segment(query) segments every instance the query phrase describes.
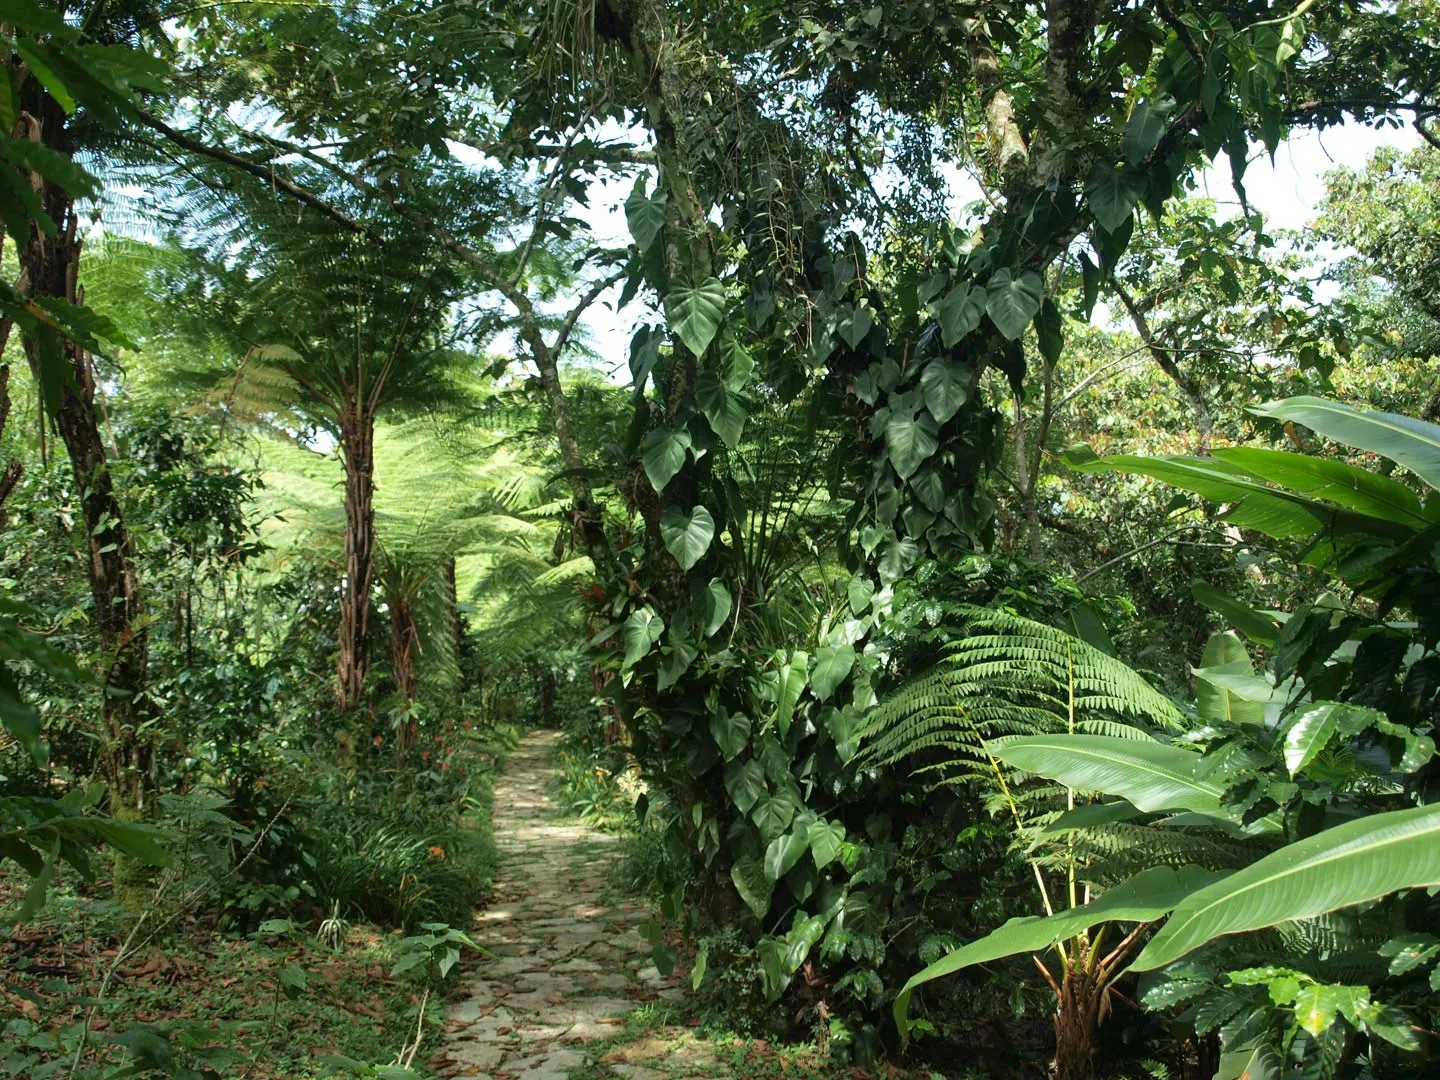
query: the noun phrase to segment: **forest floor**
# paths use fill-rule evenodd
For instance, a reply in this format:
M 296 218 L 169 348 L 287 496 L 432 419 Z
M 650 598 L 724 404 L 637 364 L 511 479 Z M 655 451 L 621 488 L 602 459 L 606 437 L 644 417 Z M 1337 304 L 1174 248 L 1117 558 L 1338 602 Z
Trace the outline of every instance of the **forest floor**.
M 639 929 L 653 918 L 651 911 L 616 892 L 608 879 L 621 850 L 617 837 L 567 819 L 550 794 L 558 732 L 530 732 L 510 755 L 494 790 L 493 828 L 501 856 L 497 884 L 489 905 L 478 917 L 474 939 L 489 955 L 466 966 L 462 986 L 448 1013 L 446 1039 L 429 1064 L 442 1076 L 473 1076 L 501 1080 L 593 1080 L 604 1077 L 644 1080 L 778 1076 L 832 1076 L 841 1071 L 809 1049 L 782 1050 L 760 1041 L 713 1035 L 700 1028 L 686 979 L 662 977 L 651 960 L 651 948 Z

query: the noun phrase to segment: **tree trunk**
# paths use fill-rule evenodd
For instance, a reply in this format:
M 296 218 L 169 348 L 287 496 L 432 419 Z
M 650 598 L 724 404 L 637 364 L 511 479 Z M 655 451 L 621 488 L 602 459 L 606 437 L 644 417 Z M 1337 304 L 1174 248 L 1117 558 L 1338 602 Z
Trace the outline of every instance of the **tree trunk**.
M 341 422 L 341 445 L 345 475 L 345 523 L 344 546 L 345 572 L 339 621 L 336 695 L 338 708 L 345 713 L 361 704 L 368 667 L 368 633 L 374 557 L 373 458 L 374 417 L 356 405 L 349 405 Z
M 68 451 L 87 529 L 89 556 L 86 565 L 103 656 L 102 737 L 101 763 L 115 816 L 133 817 L 143 813 L 152 784 L 150 752 L 138 733 L 146 710 L 144 696 L 148 657 L 148 641 L 132 546 L 109 471 L 103 439 L 94 408 L 95 387 L 90 355 L 67 340 L 55 355 L 42 355 L 41 343 L 27 337 L 24 348 L 37 385 L 46 385 L 41 370 L 54 374 L 54 365 L 63 366 L 64 382 L 53 421 Z M 17 290 L 25 297 L 55 298 L 77 304 L 82 300 L 77 281 L 82 243 L 73 199 L 61 189 L 32 175 L 32 183 L 48 214 L 60 227 L 48 236 L 33 227 L 28 242 L 19 249 L 21 272 Z M 64 155 L 71 153 L 64 111 L 31 80 L 27 84 L 22 122 L 27 137 Z
M 17 459 L 11 459 L 0 473 L 0 529 L 4 529 L 8 521 L 4 505 L 23 473 L 23 464 Z M 0 364 L 0 436 L 3 436 L 10 410 L 9 382 L 10 370 L 9 365 Z M 9 332 L 9 325 L 7 321 L 0 329 L 0 354 L 3 354 L 4 345 Z

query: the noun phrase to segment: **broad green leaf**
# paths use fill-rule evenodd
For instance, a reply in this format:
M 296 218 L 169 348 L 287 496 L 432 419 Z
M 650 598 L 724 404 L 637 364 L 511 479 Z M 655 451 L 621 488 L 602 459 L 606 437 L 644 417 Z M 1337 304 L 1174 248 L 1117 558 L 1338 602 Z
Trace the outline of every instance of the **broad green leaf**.
M 1063 351 L 1064 339 L 1063 319 L 1057 306 L 1047 297 L 1043 302 L 1039 311 L 1034 320 L 1038 346 L 1043 357 L 1052 365 L 1057 364 Z
M 718 348 L 722 380 L 730 391 L 737 394 L 743 391 L 749 383 L 755 364 L 753 357 L 733 331 L 728 329 L 722 334 Z
M 827 922 L 825 918 L 819 915 L 811 916 L 802 920 L 797 912 L 797 921 L 786 938 L 785 968 L 788 973 L 793 974 L 804 962 L 812 948 L 823 937 Z
M 934 309 L 941 331 L 942 342 L 946 348 L 950 348 L 978 327 L 985 312 L 985 296 L 982 290 L 972 290 L 970 283 L 961 283 L 952 288 Z
M 1284 1073 L 1284 1059 L 1267 1037 L 1256 1044 L 1221 1054 L 1214 1080 L 1281 1080 Z
M 1040 311 L 1043 293 L 1043 281 L 1037 272 L 1027 270 L 1016 277 L 1008 267 L 997 271 L 991 276 L 986 289 L 985 311 L 1006 340 L 1017 340 Z
M 851 672 L 856 659 L 856 652 L 851 644 L 842 644 L 837 646 L 824 646 L 817 650 L 815 666 L 810 678 L 812 689 L 818 699 L 823 702 L 829 698 Z
M 84 821 L 89 831 L 112 848 L 140 862 L 154 866 L 169 866 L 172 860 L 171 856 L 161 845 L 160 841 L 169 834 L 158 828 L 137 823 L 123 822 L 111 818 L 85 817 Z
M 902 479 L 909 479 L 923 462 L 938 450 L 938 426 L 927 410 L 920 410 L 918 415 L 902 409 L 891 412 L 885 426 L 885 439 L 889 460 Z
M 1313 499 L 1332 502 L 1362 514 L 1418 528 L 1429 526 L 1419 497 L 1409 488 L 1392 478 L 1335 459 L 1257 447 L 1232 447 L 1214 450 L 1214 456 L 1274 484 Z
M 1141 101 L 1134 107 L 1122 140 L 1122 151 L 1130 165 L 1139 166 L 1155 150 L 1166 131 L 1176 103 L 1171 99 L 1162 99 L 1158 101 Z
M 1078 790 L 1104 793 L 1124 798 L 1142 811 L 1184 810 L 1228 820 L 1234 816 L 1221 807 L 1222 785 L 1199 775 L 1203 759 L 1200 753 L 1161 743 L 1105 736 L 1060 734 L 1017 738 L 993 745 L 993 756 L 1016 768 L 1052 779 Z M 1278 829 L 1278 824 L 1267 818 L 1261 828 Z
M 874 321 L 869 309 L 862 305 L 845 305 L 840 309 L 837 324 L 837 331 L 842 339 L 853 349 L 858 348 L 874 325 Z
M 1245 647 L 1233 633 L 1227 631 L 1211 635 L 1204 650 L 1201 668 L 1196 670 L 1197 711 L 1202 720 L 1260 725 L 1265 722 L 1265 710 L 1263 702 L 1239 695 L 1215 675 L 1237 675 L 1256 679 Z M 1269 699 L 1271 688 L 1263 680 L 1259 680 L 1265 689 L 1265 700 Z
M 777 881 L 795 865 L 809 848 L 809 841 L 806 832 L 797 830 L 777 837 L 767 846 L 764 858 L 764 871 L 768 879 L 773 882 Z
M 811 854 L 817 870 L 822 870 L 838 856 L 845 839 L 844 825 L 819 819 L 811 823 L 807 831 Z
M 723 285 L 717 278 L 709 277 L 698 283 L 679 282 L 673 286 L 664 298 L 664 307 L 667 323 L 691 352 L 700 357 L 715 337 L 724 321 L 726 298 Z
M 711 734 L 720 749 L 725 760 L 730 762 L 748 745 L 752 728 L 750 718 L 738 710 L 727 714 L 723 709 L 711 715 L 709 725 Z
M 624 656 L 622 662 L 622 670 L 628 669 L 649 653 L 662 635 L 666 624 L 649 606 L 633 611 L 624 622 L 622 629 L 622 640 L 624 648 Z
M 1233 627 L 1252 641 L 1260 645 L 1273 646 L 1279 635 L 1279 629 L 1274 621 L 1197 577 L 1191 584 L 1192 595 L 1197 602 L 1227 619 Z
M 712 578 L 707 587 L 704 603 L 704 637 L 711 637 L 726 623 L 733 609 L 732 597 L 724 583 L 718 578 Z
M 779 682 L 775 717 L 777 728 L 782 739 L 787 735 L 794 710 L 807 683 L 809 656 L 805 651 L 795 651 L 786 658 L 783 650 L 777 653 Z
M 698 649 L 691 641 L 683 640 L 671 640 L 658 666 L 657 677 L 657 689 L 663 691 L 676 684 L 689 668 L 698 654 Z
M 637 246 L 642 253 L 649 249 L 663 229 L 667 196 L 664 187 L 658 187 L 652 197 L 645 194 L 645 177 L 637 177 L 633 190 L 625 201 L 624 208 L 629 231 Z
M 1068 450 L 1064 458 L 1071 467 L 1084 472 L 1112 471 L 1144 475 L 1196 493 L 1213 502 L 1233 505 L 1225 516 L 1237 524 L 1279 539 L 1311 535 L 1335 522 L 1337 510 L 1300 495 L 1265 485 L 1236 466 L 1217 459 L 1176 456 L 1156 456 L 1118 455 L 1089 459 Z M 1363 518 L 1379 525 L 1387 524 L 1374 519 Z
M 750 814 L 750 818 L 767 842 L 789 829 L 796 813 L 796 804 L 787 793 L 781 792 L 762 798 Z
M 1164 916 L 1197 890 L 1215 881 L 1215 873 L 1191 865 L 1177 869 L 1161 866 L 1145 870 L 1086 905 L 1059 911 L 1052 915 L 1013 918 L 991 934 L 951 952 L 908 979 L 894 1005 L 895 1018 L 902 1031 L 907 1031 L 908 1002 L 916 987 L 964 968 L 1022 953 L 1035 953 L 1106 922 L 1146 923 Z
M 1440 426 L 1406 416 L 1359 408 L 1316 397 L 1301 396 L 1256 406 L 1251 411 L 1267 416 L 1304 425 L 1324 436 L 1346 445 L 1381 455 L 1407 468 L 1432 488 L 1440 489 Z
M 967 401 L 969 388 L 969 370 L 942 357 L 936 357 L 929 361 L 921 371 L 920 382 L 921 391 L 927 409 L 939 424 L 943 424 L 952 418 Z
M 697 381 L 695 392 L 696 401 L 711 427 L 728 448 L 734 449 L 739 445 L 747 417 L 747 409 L 742 399 L 728 389 L 723 381 L 714 372 L 704 372 Z
M 768 911 L 774 883 L 767 879 L 761 861 L 751 856 L 742 856 L 732 864 L 730 872 L 731 880 L 741 898 L 757 918 L 763 918 Z
M 854 615 L 859 616 L 868 610 L 875 593 L 874 583 L 866 578 L 857 576 L 850 580 L 847 590 L 847 599 L 850 610 Z
M 1142 193 L 1141 178 L 1127 170 L 1119 169 L 1107 162 L 1098 161 L 1091 170 L 1086 182 L 1085 193 L 1088 205 L 1097 223 L 1108 233 L 1113 233 L 1130 217 Z
M 726 765 L 724 771 L 724 783 L 734 805 L 743 813 L 748 814 L 766 793 L 763 769 L 758 761 L 751 759 L 743 762 L 733 761 Z
M 647 476 L 656 492 L 662 492 L 666 486 L 683 467 L 692 441 L 686 431 L 674 431 L 664 428 L 655 428 L 648 432 L 640 447 L 641 460 Z
M 666 549 L 672 554 L 683 569 L 688 571 L 702 558 L 711 545 L 715 532 L 715 522 L 708 509 L 702 505 L 696 505 L 688 514 L 673 506 L 666 508 L 661 517 L 660 530 Z
M 1348 822 L 1284 847 L 1191 896 L 1176 908 L 1168 923 L 1133 962 L 1135 971 L 1162 967 L 1219 936 L 1265 928 L 1298 919 L 1311 918 L 1344 907 L 1373 900 L 1401 889 L 1440 886 L 1440 803 L 1374 815 Z
M 915 562 L 920 554 L 920 548 L 916 541 L 910 538 L 892 537 L 885 545 L 877 563 L 877 570 L 882 584 L 890 584 L 902 577 Z

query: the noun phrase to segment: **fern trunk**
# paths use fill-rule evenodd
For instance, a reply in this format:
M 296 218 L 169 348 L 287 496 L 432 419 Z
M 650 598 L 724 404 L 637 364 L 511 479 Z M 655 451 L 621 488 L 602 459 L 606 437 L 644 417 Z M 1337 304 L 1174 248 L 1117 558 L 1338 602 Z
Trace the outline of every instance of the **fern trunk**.
M 418 642 L 418 630 L 409 600 L 402 596 L 394 596 L 389 601 L 392 619 L 392 672 L 398 691 L 407 703 L 414 703 L 417 687 L 415 660 Z
M 140 817 L 147 809 L 153 783 L 149 749 L 139 734 L 144 717 L 148 651 L 141 596 L 130 537 L 108 467 L 107 455 L 95 409 L 95 385 L 90 355 L 69 341 L 50 354 L 37 339 L 26 337 L 24 351 L 38 387 L 52 386 L 62 378 L 53 420 L 67 451 L 80 499 L 88 547 L 86 567 L 102 654 L 101 767 L 115 817 Z M 76 305 L 84 300 L 77 281 L 82 244 L 74 201 L 61 187 L 32 178 L 45 209 L 59 227 L 49 236 L 33 227 L 26 243 L 17 245 L 21 271 L 16 290 L 24 297 L 56 298 Z M 27 81 L 22 123 L 31 129 L 23 134 L 68 157 L 72 150 L 64 110 L 31 79 Z
M 362 700 L 368 669 L 369 621 L 375 550 L 373 458 L 374 448 L 374 415 L 355 405 L 346 408 L 341 427 L 341 440 L 345 477 L 345 527 L 344 548 L 345 574 L 340 609 L 336 686 L 337 704 L 342 713 L 358 707 Z

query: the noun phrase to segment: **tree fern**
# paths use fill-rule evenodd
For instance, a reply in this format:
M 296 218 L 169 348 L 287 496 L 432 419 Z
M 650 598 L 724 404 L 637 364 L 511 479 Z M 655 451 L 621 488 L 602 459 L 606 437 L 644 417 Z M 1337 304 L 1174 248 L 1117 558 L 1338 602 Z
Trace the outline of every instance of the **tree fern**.
M 1036 735 L 1065 731 L 1146 737 L 1136 723 L 1178 730 L 1181 711 L 1128 666 L 1063 631 L 1007 612 L 970 608 L 962 609 L 972 633 L 951 646 L 946 656 L 929 672 L 903 685 L 866 716 L 861 761 L 875 768 L 922 756 L 928 759 L 922 766 L 961 778 L 991 779 L 994 771 L 986 747 L 995 740 L 1018 735 Z

